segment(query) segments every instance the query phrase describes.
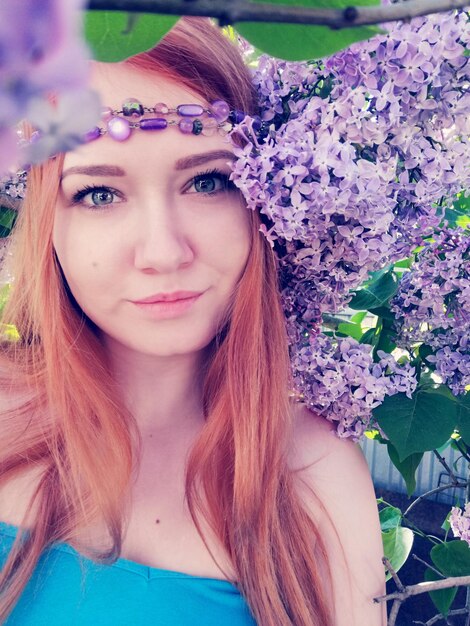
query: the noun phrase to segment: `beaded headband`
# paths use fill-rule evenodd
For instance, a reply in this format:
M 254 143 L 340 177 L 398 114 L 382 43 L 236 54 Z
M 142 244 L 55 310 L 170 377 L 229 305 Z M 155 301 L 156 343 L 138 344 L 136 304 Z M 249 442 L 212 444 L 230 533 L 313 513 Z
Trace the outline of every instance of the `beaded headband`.
M 182 134 L 189 134 L 211 136 L 216 133 L 225 135 L 233 129 L 234 125 L 239 123 L 245 118 L 245 112 L 231 109 L 227 102 L 220 100 L 213 101 L 208 108 L 198 104 L 181 104 L 173 108 L 161 102 L 151 107 L 146 107 L 138 100 L 134 98 L 129 98 L 124 101 L 120 110 L 114 110 L 109 107 L 104 108 L 102 112 L 102 120 L 106 127 L 96 126 L 85 135 L 85 142 L 92 141 L 105 134 L 117 141 L 124 141 L 128 139 L 133 129 L 139 129 L 145 131 L 159 131 L 175 125 Z M 143 117 L 147 114 L 156 114 L 158 117 Z
M 243 111 L 230 108 L 229 104 L 223 100 L 215 100 L 207 107 L 196 103 L 180 104 L 173 108 L 164 103 L 160 102 L 151 107 L 145 106 L 135 98 L 127 98 L 122 104 L 122 109 L 103 108 L 101 116 L 102 125 L 93 127 L 82 138 L 82 143 L 88 143 L 107 135 L 114 140 L 120 142 L 126 141 L 135 129 L 150 132 L 161 131 L 173 126 L 177 128 L 182 134 L 210 136 L 217 134 L 224 136 L 245 119 L 246 115 Z M 21 170 L 0 180 L 0 193 L 14 198 L 23 199 L 25 194 L 27 174 L 27 170 Z M 253 129 L 261 131 L 265 125 L 261 118 L 257 117 L 253 119 Z M 30 142 L 37 141 L 42 135 L 41 131 L 37 130 L 32 133 Z

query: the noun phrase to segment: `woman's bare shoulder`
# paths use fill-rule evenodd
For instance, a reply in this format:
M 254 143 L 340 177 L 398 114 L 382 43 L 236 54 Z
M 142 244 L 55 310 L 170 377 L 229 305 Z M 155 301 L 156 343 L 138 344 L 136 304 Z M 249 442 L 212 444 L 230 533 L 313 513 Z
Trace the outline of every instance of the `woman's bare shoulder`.
M 376 500 L 370 472 L 360 447 L 352 441 L 338 437 L 332 424 L 303 405 L 297 405 L 295 412 L 295 429 L 291 461 L 291 469 L 298 478 L 299 494 L 312 517 L 316 522 L 325 543 L 333 576 L 337 626 L 361 626 L 365 624 L 372 626 L 382 626 L 385 622 L 384 607 L 374 603 L 372 599 L 384 593 L 384 570 L 381 559 L 383 552 Z

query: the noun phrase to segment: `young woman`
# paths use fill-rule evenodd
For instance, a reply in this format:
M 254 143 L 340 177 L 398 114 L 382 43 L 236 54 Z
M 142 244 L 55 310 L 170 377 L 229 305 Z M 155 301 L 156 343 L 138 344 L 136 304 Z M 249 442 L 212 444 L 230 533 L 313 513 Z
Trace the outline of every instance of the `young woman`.
M 290 368 L 284 318 L 280 304 L 274 253 L 259 230 L 259 215 L 247 210 L 230 180 L 231 143 L 214 128 L 200 134 L 187 133 L 175 124 L 156 132 L 144 132 L 144 125 L 119 143 L 110 133 L 29 171 L 27 196 L 14 234 L 13 284 L 3 320 L 17 327 L 20 339 L 4 342 L 1 360 L 0 475 L 0 621 L 12 626 L 79 624 L 136 625 L 384 626 L 384 607 L 372 600 L 383 592 L 382 548 L 373 488 L 364 459 L 355 444 L 336 438 L 327 422 L 290 399 Z M 184 103 L 206 107 L 220 99 L 250 114 L 257 109 L 249 74 L 233 45 L 205 20 L 183 19 L 154 50 L 115 65 L 93 64 L 92 83 L 106 105 L 117 111 L 129 96 L 165 115 Z

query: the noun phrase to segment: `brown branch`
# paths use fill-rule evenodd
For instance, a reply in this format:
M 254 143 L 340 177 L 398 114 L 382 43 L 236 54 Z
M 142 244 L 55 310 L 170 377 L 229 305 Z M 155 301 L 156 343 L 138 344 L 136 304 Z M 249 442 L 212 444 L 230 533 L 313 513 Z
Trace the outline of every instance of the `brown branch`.
M 468 613 L 468 611 L 465 607 L 461 609 L 457 609 L 449 611 L 445 617 L 443 614 L 438 614 L 434 616 L 425 622 L 419 621 L 414 621 L 413 623 L 418 625 L 427 626 L 432 626 L 442 620 L 446 620 L 446 617 L 453 616 L 464 615 Z
M 454 486 L 458 484 L 458 479 L 453 472 L 447 463 L 445 458 L 437 451 L 439 450 L 433 450 L 434 454 L 449 475 L 452 485 Z
M 117 11 L 140 13 L 155 13 L 212 17 L 217 18 L 222 26 L 239 22 L 273 22 L 322 25 L 337 29 L 354 26 L 372 25 L 400 20 L 408 20 L 414 17 L 463 8 L 470 6 L 470 0 L 407 0 L 384 6 L 375 6 L 361 7 L 351 6 L 344 9 L 328 9 L 278 5 L 267 3 L 253 3 L 245 0 L 89 0 L 88 8 L 92 10 Z
M 468 487 L 469 481 L 465 481 L 467 482 L 453 484 L 451 483 L 435 488 L 421 495 L 409 505 L 409 506 L 403 514 L 403 517 L 407 517 L 410 511 L 421 501 L 435 494 L 448 489 L 455 488 L 463 488 Z
M 444 589 L 461 586 L 470 586 L 470 576 L 462 576 L 458 577 L 451 577 L 436 581 L 424 582 L 413 585 L 406 586 L 402 589 L 386 595 L 374 598 L 374 602 L 384 602 L 393 600 L 393 604 L 389 617 L 388 626 L 395 626 L 397 616 L 402 603 L 410 597 L 429 592 Z
M 437 581 L 424 582 L 412 585 L 405 586 L 403 591 L 396 591 L 374 599 L 377 602 L 382 602 L 392 600 L 399 600 L 402 602 L 408 598 L 414 596 L 431 591 L 461 586 L 470 586 L 470 575 L 466 576 L 450 577 Z

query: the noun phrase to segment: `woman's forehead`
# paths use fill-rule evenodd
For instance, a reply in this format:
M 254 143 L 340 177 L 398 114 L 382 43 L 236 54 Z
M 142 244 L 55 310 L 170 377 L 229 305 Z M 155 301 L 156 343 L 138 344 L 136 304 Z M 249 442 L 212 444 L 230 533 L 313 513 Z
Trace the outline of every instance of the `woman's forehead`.
M 91 67 L 91 87 L 100 94 L 103 106 L 120 109 L 124 101 L 134 97 L 145 106 L 153 107 L 156 103 L 162 102 L 172 107 L 185 103 L 195 103 L 206 104 L 201 96 L 191 90 L 186 86 L 157 72 L 151 72 L 123 63 L 102 63 L 92 62 Z
M 181 134 L 176 126 L 164 130 L 155 132 L 133 131 L 127 141 L 117 142 L 106 136 L 82 145 L 65 155 L 64 168 L 91 163 L 110 163 L 138 161 L 142 163 L 142 154 L 146 155 L 146 160 L 151 160 L 164 152 L 168 166 L 182 157 L 197 153 L 216 151 L 222 151 L 233 154 L 233 148 L 228 138 L 217 134 L 211 137 Z M 166 103 L 171 109 L 181 104 L 195 103 L 207 106 L 203 98 L 185 86 L 161 74 L 147 71 L 124 64 L 109 64 L 92 62 L 91 87 L 98 91 L 104 107 L 120 110 L 124 101 L 134 98 L 140 101 L 144 107 L 153 107 L 158 103 Z

